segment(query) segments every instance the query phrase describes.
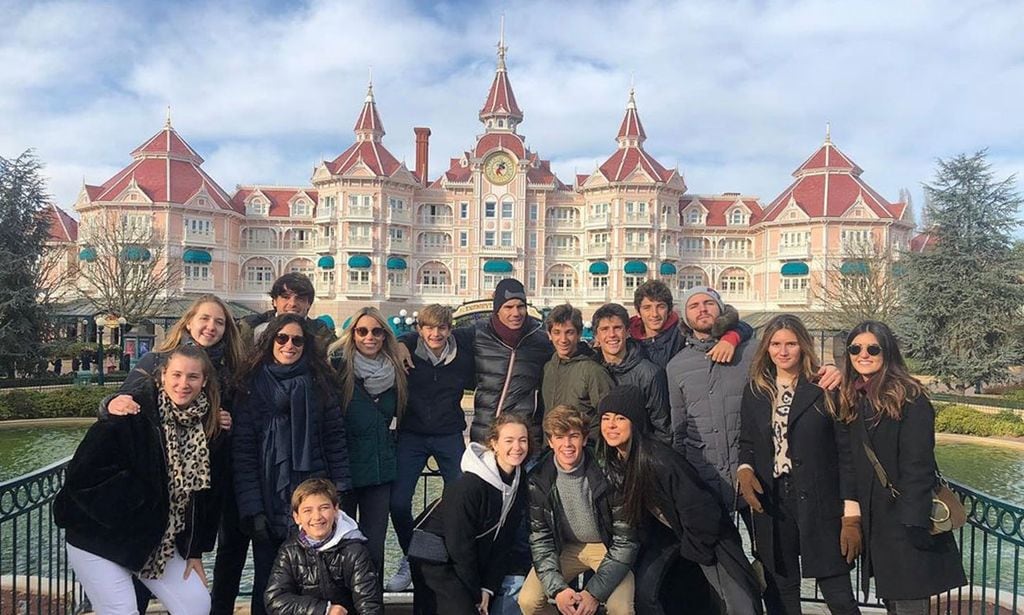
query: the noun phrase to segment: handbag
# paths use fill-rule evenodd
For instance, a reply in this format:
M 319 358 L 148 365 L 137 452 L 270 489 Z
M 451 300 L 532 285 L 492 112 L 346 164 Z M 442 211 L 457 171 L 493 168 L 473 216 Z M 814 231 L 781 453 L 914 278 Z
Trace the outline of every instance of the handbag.
M 960 500 L 952 491 L 936 467 L 936 484 L 934 488 L 931 505 L 930 518 L 931 523 L 930 534 L 935 535 L 959 529 L 965 525 L 967 516 L 965 508 Z M 872 448 L 868 443 L 866 428 L 860 423 L 865 432 L 865 439 L 861 442 L 869 461 L 872 465 L 880 483 L 889 490 L 894 499 L 900 496 L 900 492 L 891 482 Z
M 408 559 L 419 562 L 433 564 L 444 564 L 449 562 L 449 557 L 443 537 L 428 531 L 420 527 L 441 502 L 441 498 L 437 498 L 425 513 L 421 515 L 413 529 L 407 554 Z

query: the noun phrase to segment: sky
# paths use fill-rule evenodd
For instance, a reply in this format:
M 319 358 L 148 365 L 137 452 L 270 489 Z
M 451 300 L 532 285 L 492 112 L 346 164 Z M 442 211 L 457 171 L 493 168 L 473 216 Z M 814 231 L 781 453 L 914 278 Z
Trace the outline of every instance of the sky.
M 769 202 L 790 184 L 790 174 L 821 145 L 830 122 L 832 141 L 865 171 L 863 178 L 890 201 L 906 187 L 918 209 L 923 201 L 922 184 L 933 179 L 937 160 L 986 148 L 997 178 L 1024 172 L 1024 36 L 1024 1 L 831 1 L 794 0 L 653 2 L 497 1 L 431 3 L 413 0 L 262 2 L 179 0 L 175 2 L 43 2 L 0 0 L 0 85 L 0 156 L 13 157 L 32 147 L 44 164 L 54 202 L 70 210 L 83 183 L 101 184 L 130 162 L 130 152 L 162 128 L 169 107 L 174 127 L 206 161 L 202 167 L 230 194 L 238 183 L 308 186 L 314 165 L 332 159 L 350 145 L 370 73 L 389 151 L 414 168 L 414 125 L 431 127 L 430 176 L 434 179 L 484 131 L 477 117 L 494 75 L 500 20 L 504 13 L 509 77 L 525 119 L 519 131 L 567 184 L 576 173 L 589 173 L 612 154 L 631 85 L 648 138 L 644 148 L 666 167 L 678 167 L 692 193 L 743 192 Z

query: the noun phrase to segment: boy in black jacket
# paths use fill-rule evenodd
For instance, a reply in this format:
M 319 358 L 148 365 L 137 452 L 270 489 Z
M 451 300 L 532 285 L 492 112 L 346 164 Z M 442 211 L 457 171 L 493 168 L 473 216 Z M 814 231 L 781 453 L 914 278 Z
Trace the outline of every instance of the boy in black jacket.
M 366 540 L 353 519 L 340 510 L 336 486 L 329 480 L 316 478 L 304 481 L 294 490 L 291 502 L 294 520 L 300 529 L 299 534 L 288 538 L 280 548 L 264 595 L 267 612 L 273 615 L 378 615 L 383 614 L 381 585 L 365 544 Z

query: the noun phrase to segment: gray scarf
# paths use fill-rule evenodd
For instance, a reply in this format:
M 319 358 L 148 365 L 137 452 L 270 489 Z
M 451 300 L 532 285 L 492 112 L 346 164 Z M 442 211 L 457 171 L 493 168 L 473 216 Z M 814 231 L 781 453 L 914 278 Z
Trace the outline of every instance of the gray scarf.
M 457 345 L 453 336 L 449 336 L 446 340 L 446 344 L 439 356 L 434 353 L 425 343 L 422 337 L 417 338 L 417 344 L 415 352 L 416 356 L 428 361 L 435 367 L 441 364 L 448 365 L 456 358 L 457 350 Z
M 393 364 L 384 353 L 379 353 L 376 358 L 371 359 L 356 351 L 353 366 L 356 377 L 361 380 L 366 391 L 373 396 L 379 395 L 393 387 L 395 383 L 395 369 Z

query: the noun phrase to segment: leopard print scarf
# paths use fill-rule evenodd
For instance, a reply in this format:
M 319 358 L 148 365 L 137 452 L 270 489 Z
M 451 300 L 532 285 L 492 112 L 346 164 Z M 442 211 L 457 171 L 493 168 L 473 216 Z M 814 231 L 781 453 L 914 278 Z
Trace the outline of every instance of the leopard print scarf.
M 174 557 L 175 546 L 175 536 L 184 529 L 187 509 L 193 493 L 210 487 L 210 456 L 202 421 L 211 408 L 205 393 L 201 393 L 187 408 L 178 408 L 161 389 L 158 395 L 158 406 L 164 437 L 168 470 L 169 510 L 168 525 L 158 546 L 150 555 L 139 575 L 144 578 L 157 579 L 163 575 L 166 562 Z

